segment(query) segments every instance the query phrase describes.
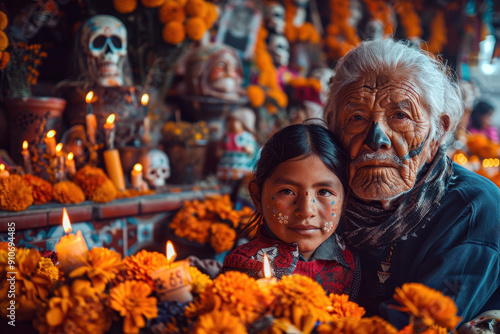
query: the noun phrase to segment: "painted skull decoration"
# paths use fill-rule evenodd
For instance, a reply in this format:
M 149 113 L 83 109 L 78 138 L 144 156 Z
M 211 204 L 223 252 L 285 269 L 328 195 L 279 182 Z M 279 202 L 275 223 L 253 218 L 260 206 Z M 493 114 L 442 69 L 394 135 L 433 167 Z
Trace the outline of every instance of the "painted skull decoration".
M 272 34 L 269 40 L 268 49 L 273 59 L 274 64 L 279 67 L 280 66 L 288 66 L 290 57 L 289 43 L 286 37 L 282 35 Z
M 86 22 L 82 28 L 81 37 L 81 45 L 84 51 L 87 61 L 88 70 L 93 81 L 102 87 L 121 86 L 124 84 L 124 78 L 123 69 L 127 54 L 127 31 L 125 25 L 115 17 L 107 15 L 97 15 L 92 17 Z
M 284 34 L 285 24 L 285 9 L 281 4 L 277 3 L 272 3 L 267 5 L 265 15 L 265 21 L 267 28 L 273 31 L 278 34 Z
M 500 333 L 500 310 L 491 310 L 483 313 L 479 315 L 474 319 L 468 322 L 463 324 L 459 329 L 459 334 L 473 334 L 477 333 L 486 334 L 495 334 Z
M 155 188 L 159 188 L 165 186 L 167 180 L 170 176 L 171 171 L 168 157 L 163 151 L 156 149 L 152 149 L 142 156 L 139 160 L 143 167 L 143 177 L 148 183 L 150 187 Z

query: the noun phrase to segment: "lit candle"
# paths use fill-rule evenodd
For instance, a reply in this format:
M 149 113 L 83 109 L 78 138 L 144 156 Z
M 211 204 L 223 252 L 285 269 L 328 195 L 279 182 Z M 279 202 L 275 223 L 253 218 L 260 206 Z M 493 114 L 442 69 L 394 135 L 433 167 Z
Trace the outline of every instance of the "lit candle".
M 107 150 L 103 152 L 103 156 L 107 173 L 117 190 L 121 191 L 125 191 L 125 182 L 124 175 L 118 149 L 110 149 L 112 150 Z
M 63 207 L 63 217 L 62 224 L 66 235 L 61 237 L 55 248 L 62 271 L 67 275 L 75 269 L 85 265 L 86 257 L 88 252 L 88 248 L 82 235 L 81 231 L 77 231 L 76 235 L 70 233 L 72 229 L 66 209 Z
M 25 140 L 22 145 L 22 152 L 21 152 L 23 157 L 25 173 L 28 174 L 32 174 L 32 166 L 31 162 L 30 153 L 28 149 L 28 142 Z
M 113 149 L 114 147 L 115 126 L 114 122 L 115 120 L 115 116 L 114 114 L 110 114 L 107 119 L 105 125 L 104 123 L 104 128 L 106 136 L 106 142 L 109 149 Z
M 5 168 L 5 165 L 4 164 L 0 164 L 0 178 L 7 177 L 11 176 L 10 175 L 9 170 L 8 172 Z
M 150 120 L 148 114 L 147 108 L 149 100 L 149 96 L 148 94 L 144 94 L 141 98 L 141 103 L 143 107 L 143 114 L 144 118 L 143 123 L 143 136 L 142 138 L 144 143 L 147 144 L 151 141 L 150 128 Z
M 97 125 L 96 116 L 93 114 L 91 105 L 93 97 L 93 93 L 91 90 L 86 96 L 87 109 L 86 120 L 86 130 L 89 141 L 93 146 L 95 143 L 95 135 L 97 127 Z
M 65 164 L 66 170 L 68 174 L 71 178 L 76 174 L 76 169 L 73 152 L 69 152 L 71 153 L 68 153 L 67 158 Z
M 145 118 L 148 114 L 147 108 L 149 100 L 149 95 L 147 94 L 143 94 L 141 98 L 141 103 L 143 107 L 143 115 Z
M 145 189 L 144 183 L 145 185 L 145 183 L 143 179 L 142 172 L 143 168 L 141 164 L 138 164 L 140 163 L 134 165 L 133 169 L 131 172 L 131 187 L 137 190 L 141 190 Z M 146 188 L 147 190 L 147 185 Z
M 54 156 L 56 152 L 55 150 L 56 146 L 55 136 L 56 132 L 53 130 L 49 130 L 51 131 L 48 131 L 45 139 L 46 149 L 46 153 L 51 156 Z
M 56 182 L 64 181 L 66 179 L 65 174 L 65 158 L 62 152 L 63 143 L 60 143 L 56 145 L 56 151 L 55 176 Z
M 167 260 L 169 261 L 169 265 L 160 268 L 152 272 L 151 276 L 156 285 L 156 292 L 160 301 L 168 301 L 187 302 L 192 301 L 193 297 L 190 291 L 191 289 L 191 278 L 188 271 L 189 265 L 189 261 L 185 260 L 174 262 L 176 255 L 175 251 L 171 242 L 169 240 L 166 245 Z
M 264 278 L 258 279 L 257 282 L 260 288 L 265 294 L 269 299 L 268 300 L 269 303 L 272 302 L 273 296 L 272 298 L 272 294 L 271 287 L 277 283 L 277 279 L 276 277 L 272 277 L 271 269 L 268 257 L 266 253 L 264 253 L 263 264 L 263 266 Z

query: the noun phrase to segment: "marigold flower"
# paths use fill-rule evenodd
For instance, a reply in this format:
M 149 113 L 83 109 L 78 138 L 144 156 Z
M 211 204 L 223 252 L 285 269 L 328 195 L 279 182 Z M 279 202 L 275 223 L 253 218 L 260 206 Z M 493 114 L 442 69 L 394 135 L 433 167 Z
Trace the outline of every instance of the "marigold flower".
M 205 22 L 207 29 L 209 29 L 216 22 L 218 18 L 218 14 L 217 7 L 216 5 L 210 2 L 205 2 L 206 12 L 203 18 Z
M 8 24 L 8 19 L 6 14 L 2 11 L 0 11 L 0 30 L 5 30 Z
M 111 303 L 111 307 L 115 310 L 119 312 L 122 317 L 124 317 L 123 328 L 124 333 L 139 333 L 140 329 L 146 325 L 144 318 L 145 317 L 149 319 L 156 318 L 158 313 L 157 307 L 156 305 L 157 301 L 156 297 L 149 297 L 152 291 L 153 291 L 149 285 L 141 281 L 126 281 L 111 289 L 110 293 Z
M 82 202 L 85 200 L 85 196 L 81 188 L 76 184 L 70 181 L 61 181 L 53 186 L 53 199 L 61 203 L 67 204 L 72 203 L 77 204 Z
M 189 38 L 194 41 L 199 41 L 204 35 L 207 29 L 205 22 L 202 18 L 198 17 L 190 17 L 186 22 L 186 33 Z
M 344 294 L 340 295 L 331 293 L 329 296 L 332 306 L 328 308 L 328 312 L 335 318 L 342 317 L 350 317 L 354 318 L 359 319 L 365 314 L 365 310 L 356 303 L 349 300 L 349 296 Z
M 121 14 L 128 14 L 133 12 L 136 8 L 138 3 L 137 0 L 113 0 L 113 5 L 116 11 Z
M 2 52 L 0 52 L 1 56 L 0 57 L 0 70 L 4 69 L 10 60 L 10 53 L 6 51 Z
M 298 37 L 298 29 L 290 23 L 285 24 L 284 33 L 285 37 L 289 40 L 290 43 L 292 43 L 296 41 Z
M 154 8 L 162 6 L 165 2 L 165 0 L 141 0 L 142 4 L 146 7 L 150 8 Z
M 116 199 L 117 195 L 117 191 L 116 188 L 113 183 L 110 179 L 106 179 L 106 181 L 99 187 L 96 190 L 90 198 L 93 201 L 97 203 L 106 203 Z
M 86 197 L 91 198 L 93 194 L 100 186 L 106 182 L 107 176 L 101 168 L 93 167 L 88 165 L 78 170 L 73 179 L 73 180 L 83 191 Z
M 397 329 L 383 319 L 376 317 L 371 317 L 369 318 L 364 318 L 360 319 L 352 318 L 337 318 L 328 323 L 320 324 L 316 329 L 319 334 L 329 334 L 333 333 L 352 334 L 394 334 L 398 333 Z
M 31 186 L 33 191 L 34 204 L 42 204 L 51 201 L 53 198 L 53 189 L 52 185 L 48 182 L 39 177 L 29 174 L 23 175 L 23 177 L 27 184 Z
M 151 273 L 157 269 L 164 266 L 170 264 L 165 255 L 157 252 L 150 252 L 143 250 L 138 253 L 124 258 L 123 263 L 125 266 L 126 275 L 132 279 L 146 282 L 153 289 L 155 286 L 154 282 L 151 277 Z
M 410 314 L 418 318 L 425 326 L 430 327 L 434 325 L 438 325 L 450 329 L 454 329 L 460 321 L 460 317 L 456 316 L 457 308 L 453 300 L 449 297 L 444 295 L 439 291 L 435 290 L 420 283 L 406 283 L 400 288 L 395 289 L 394 299 L 399 302 L 402 306 L 392 306 L 396 309 Z
M 7 36 L 5 32 L 0 30 L 0 51 L 5 51 L 9 44 L 8 36 Z
M 184 41 L 186 33 L 184 25 L 180 22 L 173 21 L 169 22 L 164 26 L 162 35 L 165 42 L 176 45 Z
M 232 314 L 227 309 L 222 311 L 214 311 L 201 315 L 197 321 L 193 330 L 194 334 L 242 334 L 247 333 L 245 325 L 237 317 Z
M 262 106 L 265 100 L 265 95 L 264 91 L 260 86 L 256 85 L 249 85 L 247 89 L 247 94 L 249 99 L 252 106 L 257 108 L 258 107 Z
M 225 251 L 229 250 L 233 247 L 236 237 L 236 231 L 225 224 L 219 223 L 215 223 L 210 226 L 211 231 L 210 242 L 213 248 L 217 254 L 219 254 Z
M 25 182 L 21 176 L 13 174 L 7 177 L 0 178 L 0 209 L 6 211 L 21 211 L 26 209 L 34 202 L 32 191 L 32 187 Z
M 186 18 L 186 14 L 183 7 L 175 1 L 167 1 L 159 10 L 159 20 L 164 24 L 171 21 L 184 22 Z
M 196 294 L 200 294 L 204 292 L 206 288 L 212 281 L 208 275 L 202 273 L 195 267 L 190 267 L 188 268 L 191 279 L 191 281 L 192 291 Z
M 288 102 L 288 98 L 284 92 L 279 89 L 273 89 L 268 92 L 268 96 L 276 101 L 276 102 L 279 106 L 283 108 L 287 106 Z
M 69 274 L 72 278 L 86 275 L 91 280 L 94 287 L 100 291 L 104 291 L 106 284 L 115 278 L 117 274 L 123 266 L 120 254 L 112 250 L 105 248 L 96 247 L 90 250 L 87 255 L 87 264 L 74 270 Z
M 207 9 L 205 1 L 201 0 L 188 0 L 185 6 L 186 11 L 189 16 L 194 17 L 198 17 L 202 18 L 205 16 Z

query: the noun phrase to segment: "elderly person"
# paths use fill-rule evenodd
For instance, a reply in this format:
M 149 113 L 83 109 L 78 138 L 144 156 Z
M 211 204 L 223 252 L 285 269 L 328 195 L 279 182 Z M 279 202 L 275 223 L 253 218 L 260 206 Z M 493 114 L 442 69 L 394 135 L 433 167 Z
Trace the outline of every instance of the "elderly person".
M 364 41 L 338 62 L 331 85 L 325 116 L 331 131 L 339 136 L 348 149 L 350 155 L 349 174 L 350 193 L 345 213 L 344 232 L 347 243 L 360 251 L 362 277 L 358 302 L 371 314 L 377 314 L 402 327 L 409 322 L 402 314 L 388 306 L 397 304 L 392 298 L 395 288 L 407 282 L 418 282 L 441 291 L 454 299 L 463 320 L 469 320 L 484 310 L 500 309 L 500 190 L 490 181 L 454 163 L 446 156 L 444 144 L 457 128 L 464 108 L 459 87 L 448 75 L 448 71 L 443 64 L 423 51 L 414 49 L 401 42 L 390 40 Z

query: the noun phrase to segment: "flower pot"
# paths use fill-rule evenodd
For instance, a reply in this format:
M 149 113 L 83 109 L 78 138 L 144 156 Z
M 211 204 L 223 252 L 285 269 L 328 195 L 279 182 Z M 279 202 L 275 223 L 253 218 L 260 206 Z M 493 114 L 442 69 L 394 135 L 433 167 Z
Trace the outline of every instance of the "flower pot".
M 11 157 L 16 164 L 23 165 L 23 160 L 21 154 L 23 140 L 27 140 L 33 167 L 33 174 L 45 177 L 47 161 L 43 161 L 42 156 L 45 152 L 45 147 L 44 136 L 50 130 L 56 130 L 56 139 L 61 138 L 61 124 L 62 114 L 67 102 L 63 99 L 52 97 L 29 97 L 27 98 L 6 98 L 4 102 L 8 113 L 10 137 L 10 147 L 9 152 Z
M 204 143 L 189 145 L 182 143 L 167 143 L 165 149 L 165 151 L 169 158 L 171 171 L 171 175 L 167 180 L 167 184 L 193 184 L 202 180 L 204 176 L 203 173 L 206 155 L 207 145 Z

